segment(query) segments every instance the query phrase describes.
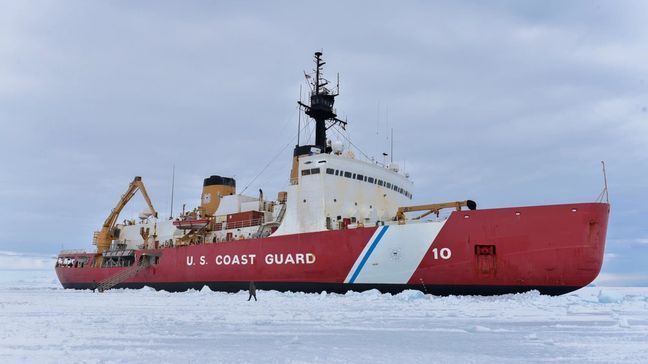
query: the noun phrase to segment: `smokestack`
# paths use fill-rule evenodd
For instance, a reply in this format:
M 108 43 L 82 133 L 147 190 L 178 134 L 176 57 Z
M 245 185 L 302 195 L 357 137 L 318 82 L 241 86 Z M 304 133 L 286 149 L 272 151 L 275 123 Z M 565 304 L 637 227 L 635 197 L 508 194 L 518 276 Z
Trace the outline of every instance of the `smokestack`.
M 204 179 L 203 189 L 201 197 L 201 209 L 206 216 L 213 216 L 219 207 L 221 198 L 228 195 L 234 195 L 236 192 L 236 183 L 233 178 L 223 177 L 217 175 L 213 175 L 208 178 Z

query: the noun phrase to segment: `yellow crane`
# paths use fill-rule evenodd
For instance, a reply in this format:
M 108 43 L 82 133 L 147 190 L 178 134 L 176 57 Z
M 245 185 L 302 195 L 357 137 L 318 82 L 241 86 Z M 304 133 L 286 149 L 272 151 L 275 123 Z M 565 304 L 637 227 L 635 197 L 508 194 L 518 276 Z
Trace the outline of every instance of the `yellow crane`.
M 142 194 L 147 204 L 152 215 L 157 217 L 157 213 L 152 204 L 140 176 L 136 176 L 130 184 L 126 192 L 121 197 L 119 201 L 105 220 L 100 231 L 95 233 L 95 240 L 97 248 L 97 254 L 101 254 L 105 251 L 109 249 L 113 239 L 115 238 L 115 226 L 117 218 L 122 210 L 136 193 L 139 190 Z
M 427 211 L 419 216 L 414 218 L 414 220 L 417 220 L 427 216 L 433 213 L 438 217 L 441 209 L 450 208 L 454 208 L 458 211 L 461 211 L 461 208 L 465 206 L 472 210 L 476 210 L 476 203 L 471 200 L 467 200 L 463 201 L 458 201 L 442 203 L 430 204 L 413 206 L 399 207 L 396 216 L 397 221 L 401 224 L 405 224 L 406 218 L 405 213 L 409 212 L 420 211 Z

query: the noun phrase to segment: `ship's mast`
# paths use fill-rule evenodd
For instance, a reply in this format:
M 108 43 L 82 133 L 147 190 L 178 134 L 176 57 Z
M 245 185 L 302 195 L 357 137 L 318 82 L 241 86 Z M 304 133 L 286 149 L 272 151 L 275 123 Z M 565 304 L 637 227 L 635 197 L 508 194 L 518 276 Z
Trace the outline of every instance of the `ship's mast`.
M 328 128 L 338 123 L 344 128 L 346 125 L 346 121 L 338 119 L 334 107 L 335 97 L 339 95 L 339 84 L 335 94 L 326 87 L 329 83 L 323 76 L 323 66 L 327 63 L 322 60 L 322 52 L 315 52 L 314 57 L 315 63 L 314 76 L 314 80 L 311 84 L 312 86 L 310 97 L 310 105 L 306 105 L 299 100 L 298 104 L 305 108 L 305 113 L 310 117 L 315 120 L 315 146 L 325 153 L 330 149 L 327 145 L 327 137 L 326 132 Z M 333 122 L 327 127 L 327 121 Z M 307 75 L 307 79 L 312 79 L 312 76 Z

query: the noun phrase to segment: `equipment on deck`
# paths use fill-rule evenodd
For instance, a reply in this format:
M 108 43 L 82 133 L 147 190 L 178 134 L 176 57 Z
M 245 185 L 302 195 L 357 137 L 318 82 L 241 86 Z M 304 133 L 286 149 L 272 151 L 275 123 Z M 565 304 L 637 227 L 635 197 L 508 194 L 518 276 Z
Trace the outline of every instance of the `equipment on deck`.
M 113 208 L 103 224 L 101 230 L 95 233 L 95 243 L 97 247 L 97 254 L 100 254 L 109 249 L 112 241 L 118 233 L 118 230 L 113 229 L 120 213 L 136 193 L 139 190 L 142 194 L 147 204 L 152 215 L 157 218 L 157 213 L 147 193 L 141 178 L 140 176 L 136 176 L 130 184 L 126 192 L 121 197 L 116 206 Z M 97 264 L 101 264 L 99 259 Z

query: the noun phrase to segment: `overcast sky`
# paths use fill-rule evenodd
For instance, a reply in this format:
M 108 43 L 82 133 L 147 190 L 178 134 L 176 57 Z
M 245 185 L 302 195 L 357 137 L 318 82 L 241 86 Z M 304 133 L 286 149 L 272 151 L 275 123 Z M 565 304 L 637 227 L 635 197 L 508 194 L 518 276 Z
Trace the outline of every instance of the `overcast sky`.
M 297 128 L 297 100 L 304 70 L 312 69 L 312 52 L 323 49 L 329 78 L 340 72 L 341 94 L 336 105 L 340 116 L 349 118 L 348 136 L 365 154 L 378 157 L 389 151 L 388 130 L 394 128 L 394 157 L 415 180 L 415 203 L 437 202 L 472 198 L 481 208 L 594 201 L 603 187 L 600 160 L 607 162 L 612 209 L 603 279 L 648 284 L 648 3 L 615 1 L 469 1 L 315 2 L 9 1 L 0 1 L 0 250 L 49 254 L 64 248 L 88 247 L 92 236 L 135 175 L 141 175 L 160 214 L 169 215 L 172 165 L 176 165 L 176 208 L 198 205 L 203 178 L 213 173 L 236 177 L 240 191 L 277 155 L 270 167 L 248 188 L 253 195 L 260 188 L 272 195 L 285 188 L 289 174 L 291 151 Z M 139 197 L 123 214 L 133 215 L 144 208 Z

